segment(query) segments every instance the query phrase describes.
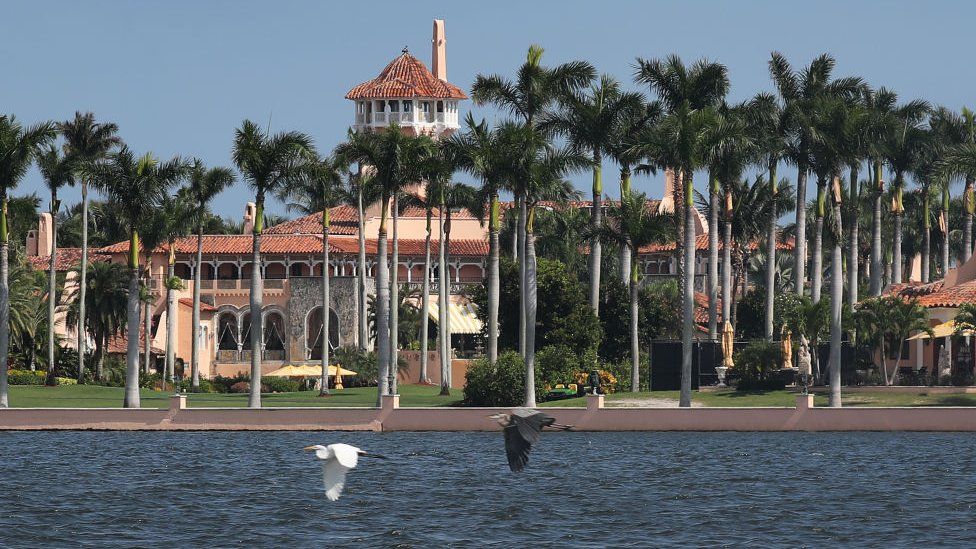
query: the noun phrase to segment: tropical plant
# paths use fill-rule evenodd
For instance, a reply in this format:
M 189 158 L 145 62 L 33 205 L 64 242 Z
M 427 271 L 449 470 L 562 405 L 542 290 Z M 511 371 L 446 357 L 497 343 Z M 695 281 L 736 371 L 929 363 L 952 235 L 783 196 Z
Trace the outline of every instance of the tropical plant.
M 641 248 L 648 245 L 672 240 L 674 236 L 672 216 L 655 212 L 649 208 L 646 195 L 632 192 L 622 197 L 618 206 L 611 207 L 608 221 L 593 233 L 598 238 L 615 242 L 630 249 L 631 262 L 629 287 L 630 307 L 630 322 L 629 329 L 631 340 L 631 390 L 637 392 L 640 386 L 639 374 L 640 362 L 639 329 L 638 325 L 639 313 L 639 286 L 640 278 L 637 263 L 638 254 Z
M 641 145 L 653 164 L 672 168 L 677 176 L 673 199 L 678 221 L 679 269 L 683 295 L 682 330 L 682 358 L 680 406 L 691 407 L 692 341 L 694 330 L 694 316 L 695 228 L 693 212 L 693 174 L 706 160 L 706 134 L 716 123 L 716 108 L 723 100 L 728 91 L 729 81 L 726 66 L 703 60 L 687 67 L 676 54 L 664 60 L 638 60 L 636 81 L 649 85 L 657 94 L 667 114 L 666 118 L 648 134 L 652 138 Z
M 202 248 L 205 223 L 209 216 L 208 206 L 217 195 L 233 183 L 235 177 L 231 170 L 221 167 L 207 168 L 200 159 L 194 159 L 190 165 L 187 179 L 188 189 L 194 203 L 194 210 L 192 218 L 196 225 L 196 252 L 192 298 L 191 341 L 191 390 L 195 392 L 200 389 L 200 356 L 199 340 L 201 299 L 200 291 L 202 272 Z
M 58 191 L 65 186 L 74 184 L 74 163 L 71 158 L 63 156 L 56 147 L 50 145 L 38 154 L 37 161 L 38 168 L 50 193 L 51 199 L 50 205 L 51 225 L 51 254 L 49 259 L 48 280 L 47 323 L 47 352 L 49 377 L 53 378 L 53 370 L 55 362 L 55 334 L 54 323 L 57 288 L 57 273 L 56 269 L 58 232 L 57 231 L 57 220 L 60 204 L 58 197 Z
M 47 123 L 24 127 L 13 115 L 0 115 L 0 408 L 6 408 L 8 404 L 7 383 L 7 362 L 9 349 L 10 331 L 9 322 L 10 314 L 8 207 L 8 194 L 26 174 L 40 148 L 54 138 L 54 125 Z
M 252 232 L 252 244 L 250 310 L 259 313 L 252 315 L 250 335 L 251 353 L 251 379 L 258 379 L 261 373 L 261 352 L 263 332 L 262 312 L 263 302 L 263 282 L 261 276 L 261 256 L 260 247 L 264 224 L 264 211 L 266 195 L 277 193 L 291 181 L 301 178 L 307 159 L 315 153 L 312 140 L 308 135 L 298 132 L 283 132 L 272 135 L 268 132 L 262 132 L 256 124 L 246 119 L 235 132 L 232 157 L 236 167 L 255 193 L 255 215 Z M 252 408 L 261 408 L 260 384 L 254 384 L 250 389 L 248 405 Z
M 88 235 L 89 226 L 88 222 L 89 186 L 95 183 L 85 173 L 90 170 L 92 164 L 100 162 L 116 147 L 122 143 L 117 134 L 118 128 L 116 124 L 108 122 L 96 122 L 93 112 L 76 112 L 74 118 L 60 123 L 58 128 L 64 140 L 64 151 L 74 164 L 80 177 L 82 198 L 81 209 L 81 263 L 79 283 L 79 300 L 82 310 L 80 316 L 82 323 L 87 317 L 84 311 L 87 303 Z M 78 381 L 84 378 L 84 363 L 86 352 L 85 329 L 80 329 L 78 337 Z
M 86 165 L 83 173 L 107 196 L 128 229 L 129 237 L 128 267 L 129 271 L 127 302 L 127 339 L 125 396 L 123 406 L 127 408 L 138 408 L 140 404 L 138 360 L 139 353 L 140 285 L 139 273 L 140 233 L 165 194 L 185 173 L 185 165 L 178 157 L 162 163 L 150 153 L 137 157 L 124 144 L 119 151 L 111 154 L 107 162 Z M 78 318 L 83 322 L 86 317 L 81 313 Z M 150 335 L 147 331 L 144 338 L 149 339 Z
M 856 309 L 855 315 L 859 336 L 863 333 L 866 341 L 874 345 L 881 355 L 883 375 L 886 385 L 893 385 L 897 379 L 902 353 L 897 351 L 894 367 L 890 373 L 887 365 L 888 352 L 886 347 L 889 343 L 896 349 L 901 349 L 910 335 L 915 332 L 923 332 L 932 337 L 934 333 L 928 322 L 928 317 L 926 309 L 913 300 L 907 301 L 896 296 L 886 296 L 863 301 Z
M 324 159 L 312 159 L 308 164 L 302 177 L 289 182 L 288 186 L 282 190 L 282 198 L 292 204 L 301 204 L 300 208 L 307 212 L 316 211 L 320 212 L 323 238 L 322 249 L 322 294 L 323 326 L 323 334 L 330 334 L 330 316 L 327 312 L 331 310 L 330 275 L 330 244 L 329 240 L 331 227 L 330 209 L 342 203 L 345 198 L 343 174 L 348 173 L 348 166 L 342 156 L 332 156 Z M 330 363 L 330 346 L 326 340 L 322 347 L 320 387 L 320 395 L 329 395 L 329 382 L 328 367 Z
M 905 186 L 905 174 L 915 169 L 929 143 L 929 135 L 922 125 L 931 107 L 926 101 L 916 100 L 896 107 L 893 113 L 893 127 L 888 139 L 888 144 L 885 150 L 885 161 L 894 175 L 891 191 L 892 197 L 891 207 L 893 218 L 892 263 L 891 283 L 901 283 L 903 262 L 902 257 L 902 223 L 905 212 L 903 197 Z
M 85 325 L 86 335 L 94 341 L 94 380 L 104 381 L 104 364 L 108 342 L 112 337 L 125 333 L 127 308 L 127 274 L 124 265 L 110 262 L 93 262 L 86 282 L 88 289 L 86 296 L 87 302 L 83 308 L 79 300 L 72 301 L 68 307 L 66 318 L 66 324 L 69 329 L 74 329 L 81 325 Z M 82 312 L 88 316 L 82 324 L 80 319 Z M 80 273 L 80 266 L 73 271 Z

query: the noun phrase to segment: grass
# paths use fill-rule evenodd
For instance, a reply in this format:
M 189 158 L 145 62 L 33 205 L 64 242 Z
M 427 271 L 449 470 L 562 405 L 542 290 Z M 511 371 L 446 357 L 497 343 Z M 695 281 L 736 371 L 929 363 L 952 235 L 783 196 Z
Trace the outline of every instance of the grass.
M 18 408 L 48 407 L 53 408 L 121 408 L 123 400 L 123 388 L 89 385 L 72 385 L 56 387 L 32 386 L 9 386 L 10 406 Z M 330 397 L 319 397 L 317 391 L 266 394 L 262 394 L 262 405 L 266 407 L 370 407 L 375 405 L 377 388 L 351 388 L 334 392 Z M 420 385 L 399 385 L 401 407 L 426 407 L 449 406 L 457 404 L 462 398 L 461 389 L 452 389 L 450 398 L 439 396 L 439 387 Z M 188 395 L 188 407 L 247 407 L 247 394 L 200 393 Z M 146 408 L 168 408 L 169 393 L 143 389 L 141 393 L 141 407 Z
M 123 400 L 123 388 L 86 385 L 73 385 L 57 387 L 29 386 L 9 386 L 10 407 L 27 408 L 41 407 L 58 408 L 120 408 Z M 904 406 L 976 406 L 976 394 L 928 394 L 924 388 L 908 393 L 886 393 L 859 391 L 855 388 L 845 389 L 843 395 L 843 405 L 850 406 L 899 407 Z M 351 388 L 333 392 L 331 397 L 319 397 L 316 391 L 262 394 L 262 405 L 268 407 L 370 407 L 375 405 L 376 388 Z M 791 407 L 795 405 L 795 393 L 790 391 L 741 392 L 725 390 L 709 392 L 693 392 L 693 401 L 707 407 Z M 401 407 L 436 407 L 457 405 L 463 397 L 460 389 L 452 389 L 450 398 L 439 396 L 439 388 L 421 385 L 399 385 Z M 188 395 L 188 407 L 247 407 L 247 394 L 200 393 Z M 635 395 L 628 393 L 615 393 L 607 396 L 607 407 L 614 406 L 614 401 L 648 398 L 678 400 L 678 391 L 657 391 Z M 168 406 L 169 393 L 143 389 L 141 393 L 141 405 L 145 408 L 164 408 Z M 541 403 L 541 407 L 585 407 L 585 398 L 575 398 Z M 815 397 L 815 406 L 827 406 L 827 395 L 819 392 Z
M 920 388 L 918 392 L 903 393 L 860 392 L 855 388 L 845 388 L 842 392 L 842 401 L 844 406 L 862 407 L 867 406 L 882 407 L 925 406 L 976 406 L 976 394 L 927 394 L 924 388 Z M 722 391 L 693 392 L 692 401 L 708 407 L 795 407 L 795 392 L 783 390 L 775 391 L 743 391 L 726 390 Z M 679 391 L 656 391 L 651 393 L 642 393 L 636 396 L 630 393 L 616 393 L 607 396 L 607 407 L 613 406 L 613 401 L 628 399 L 644 399 L 648 398 L 678 400 Z M 575 398 L 543 403 L 540 406 L 553 407 L 585 407 L 585 398 Z M 815 406 L 827 406 L 828 400 L 826 393 L 817 393 L 815 397 Z

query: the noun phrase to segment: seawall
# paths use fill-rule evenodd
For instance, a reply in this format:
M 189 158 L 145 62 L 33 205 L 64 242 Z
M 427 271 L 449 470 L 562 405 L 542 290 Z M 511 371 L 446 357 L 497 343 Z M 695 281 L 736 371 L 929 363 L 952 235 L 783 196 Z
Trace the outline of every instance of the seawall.
M 173 396 L 168 409 L 79 409 L 25 408 L 0 410 L 0 430 L 248 430 L 483 431 L 499 430 L 499 426 L 485 416 L 508 408 L 400 408 L 398 396 L 384 397 L 381 408 L 187 408 L 185 396 Z M 602 395 L 587 397 L 587 408 L 544 408 L 561 423 L 571 424 L 581 431 L 939 431 L 976 432 L 976 407 L 874 408 L 814 408 L 812 395 L 798 395 L 796 407 L 768 408 L 605 408 Z

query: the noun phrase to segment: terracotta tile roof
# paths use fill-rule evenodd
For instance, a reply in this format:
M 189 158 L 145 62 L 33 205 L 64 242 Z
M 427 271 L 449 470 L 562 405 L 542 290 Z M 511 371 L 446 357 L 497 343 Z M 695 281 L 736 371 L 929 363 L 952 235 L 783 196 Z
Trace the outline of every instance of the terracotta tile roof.
M 408 53 L 404 52 L 385 67 L 378 77 L 358 85 L 349 91 L 345 97 L 350 100 L 380 98 L 411 98 L 415 97 L 467 99 L 466 94 L 458 87 L 435 77 L 423 63 Z
M 59 272 L 66 272 L 79 266 L 81 261 L 81 248 L 58 248 L 57 253 L 55 269 Z M 50 263 L 50 256 L 32 256 L 27 258 L 34 269 L 43 270 L 48 270 Z M 109 261 L 112 256 L 102 253 L 98 253 L 96 249 L 92 248 L 89 251 L 89 262 L 96 262 Z M 127 251 L 128 243 L 125 243 Z
M 278 224 L 265 229 L 265 234 L 321 234 L 321 211 L 312 214 Z M 342 205 L 330 209 L 330 234 L 356 235 L 358 227 L 358 212 L 353 206 Z
M 695 292 L 695 308 L 694 315 L 695 321 L 699 328 L 707 330 L 708 318 L 708 298 L 707 294 L 700 292 Z M 722 302 L 721 298 L 716 298 L 717 314 L 717 320 L 720 327 L 723 322 L 722 315 Z
M 216 312 L 217 308 L 207 303 L 200 301 L 200 308 L 201 312 Z M 179 303 L 192 309 L 193 305 L 193 300 L 188 298 L 180 298 Z
M 107 343 L 106 352 L 109 354 L 121 354 L 123 355 L 127 353 L 127 348 L 128 340 L 126 335 L 116 335 L 109 339 Z M 145 340 L 144 337 L 144 330 L 140 322 L 139 349 L 140 355 L 144 347 Z M 154 346 L 151 346 L 151 353 L 159 355 L 164 354 L 164 350 Z
M 672 251 L 676 250 L 676 242 L 660 244 L 654 244 L 640 248 L 639 253 L 644 254 L 648 253 Z M 708 234 L 701 234 L 696 237 L 696 250 L 703 251 L 708 249 Z M 794 246 L 794 240 L 791 236 L 786 242 L 778 242 L 776 246 L 777 250 L 792 250 Z M 748 246 L 750 250 L 756 250 L 759 246 L 759 241 L 754 241 Z M 718 247 L 719 251 L 723 249 L 722 241 L 719 238 Z
M 451 239 L 450 244 L 450 255 L 457 257 L 486 257 L 488 253 L 488 242 L 484 240 L 461 239 L 457 240 Z M 402 256 L 424 256 L 424 239 L 400 239 L 398 252 Z M 331 241 L 335 243 L 340 253 L 358 254 L 358 239 L 344 238 Z M 366 239 L 365 246 L 367 255 L 374 257 L 377 253 L 377 239 Z M 436 258 L 439 244 L 438 239 L 431 239 L 431 255 Z M 388 254 L 392 254 L 392 241 L 388 241 Z
M 976 280 L 961 283 L 945 289 L 943 279 L 937 281 L 925 284 L 915 283 L 906 283 L 890 285 L 883 294 L 898 296 L 907 299 L 914 299 L 918 304 L 928 308 L 958 307 L 965 303 L 976 303 Z
M 296 253 L 309 253 L 320 252 L 322 248 L 322 238 L 318 235 L 264 234 L 261 241 L 261 253 L 275 254 Z M 203 240 L 203 254 L 250 254 L 252 250 L 252 235 L 204 235 Z M 173 243 L 177 254 L 196 254 L 197 238 L 193 236 L 179 239 Z M 120 242 L 99 250 L 100 252 L 116 254 L 128 252 L 128 242 Z M 157 252 L 165 251 L 165 246 L 157 248 Z M 333 251 L 339 251 L 334 246 Z

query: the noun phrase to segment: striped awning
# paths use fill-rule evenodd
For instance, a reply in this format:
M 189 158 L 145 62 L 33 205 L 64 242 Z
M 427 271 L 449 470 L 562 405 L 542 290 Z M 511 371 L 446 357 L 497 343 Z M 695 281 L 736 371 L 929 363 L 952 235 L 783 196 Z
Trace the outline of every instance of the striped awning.
M 449 313 L 450 330 L 452 334 L 478 334 L 482 332 L 482 323 L 477 317 L 477 308 L 473 303 L 469 302 L 464 304 L 449 303 Z M 439 304 L 432 301 L 429 305 L 428 317 L 436 323 L 439 322 Z

